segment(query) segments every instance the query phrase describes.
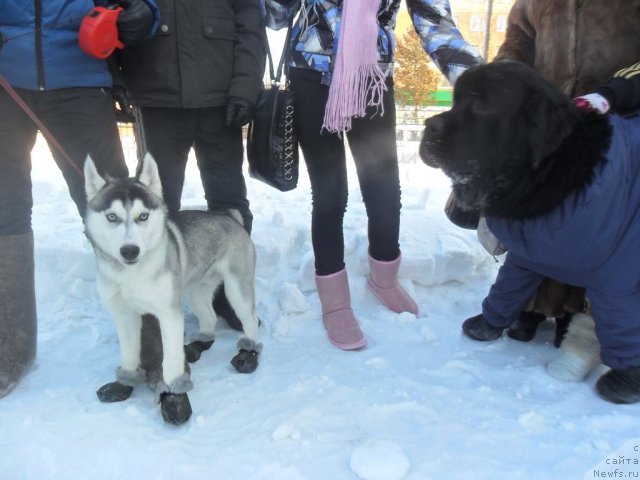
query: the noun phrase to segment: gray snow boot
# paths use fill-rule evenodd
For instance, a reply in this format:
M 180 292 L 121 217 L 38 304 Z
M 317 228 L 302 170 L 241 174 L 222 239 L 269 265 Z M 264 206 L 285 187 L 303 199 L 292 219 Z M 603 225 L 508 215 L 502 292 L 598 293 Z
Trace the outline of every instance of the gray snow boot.
M 7 395 L 17 384 L 33 363 L 36 355 L 37 323 L 35 300 L 34 271 L 34 251 L 33 232 L 15 235 L 0 236 L 0 397 Z

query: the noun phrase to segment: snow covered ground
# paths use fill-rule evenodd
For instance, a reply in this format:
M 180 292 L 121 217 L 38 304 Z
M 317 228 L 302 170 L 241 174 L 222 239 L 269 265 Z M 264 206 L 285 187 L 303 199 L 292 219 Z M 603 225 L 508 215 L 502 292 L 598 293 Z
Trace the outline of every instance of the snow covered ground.
M 334 348 L 325 337 L 314 284 L 310 232 L 310 191 L 304 170 L 297 190 L 282 194 L 250 178 L 247 184 L 255 218 L 252 237 L 258 250 L 257 297 L 264 347 L 259 369 L 252 375 L 237 374 L 230 364 L 238 334 L 221 324 L 214 347 L 191 367 L 195 388 L 189 395 L 195 413 L 187 424 L 176 428 L 163 422 L 151 391 L 140 386 L 124 404 L 101 404 L 94 391 L 113 378 L 120 356 L 114 325 L 97 297 L 93 254 L 65 185 L 41 143 L 35 149 L 34 172 L 37 304 L 39 319 L 38 357 L 35 367 L 14 392 L 0 401 L 0 480 L 152 479 L 205 478 L 224 480 L 326 480 L 585 479 L 585 472 L 630 440 L 634 440 L 625 466 L 604 464 L 612 473 L 615 466 L 629 478 L 640 478 L 637 462 L 640 424 L 640 406 L 615 406 L 599 399 L 592 388 L 603 366 L 581 383 L 562 383 L 545 373 L 545 365 L 559 353 L 552 345 L 553 325 L 545 325 L 532 343 L 524 344 L 505 338 L 485 345 L 461 336 L 460 322 L 477 313 L 499 265 L 479 247 L 473 233 L 451 226 L 441 211 L 449 186 L 443 175 L 416 160 L 415 152 L 404 152 L 401 167 L 403 199 L 401 242 L 403 261 L 400 281 L 419 303 L 420 315 L 395 314 L 383 308 L 365 288 L 367 240 L 365 212 L 353 170 L 345 231 L 348 269 L 354 310 L 369 341 L 366 349 L 349 353 Z M 194 161 L 190 163 L 183 206 L 204 206 L 203 195 Z M 187 332 L 195 331 L 195 320 L 188 317 Z

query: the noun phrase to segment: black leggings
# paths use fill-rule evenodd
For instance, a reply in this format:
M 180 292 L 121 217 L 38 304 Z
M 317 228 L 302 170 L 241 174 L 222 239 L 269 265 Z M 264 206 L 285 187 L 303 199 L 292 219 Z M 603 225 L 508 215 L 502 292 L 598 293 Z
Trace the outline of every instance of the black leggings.
M 296 125 L 312 188 L 312 242 L 314 251 L 316 275 L 332 274 L 344 268 L 344 252 L 343 219 L 347 204 L 348 191 L 345 149 L 343 140 L 337 135 L 321 130 L 328 93 L 328 87 L 320 83 L 320 75 L 313 72 L 291 69 L 290 75 L 291 87 L 295 91 Z M 395 135 L 395 110 L 393 82 L 390 77 L 387 81 L 388 89 L 383 98 L 384 115 L 377 114 L 353 120 L 352 127 L 346 135 L 355 163 L 361 191 L 368 218 L 369 252 L 374 259 L 385 261 L 395 260 L 400 254 L 399 246 L 400 188 Z

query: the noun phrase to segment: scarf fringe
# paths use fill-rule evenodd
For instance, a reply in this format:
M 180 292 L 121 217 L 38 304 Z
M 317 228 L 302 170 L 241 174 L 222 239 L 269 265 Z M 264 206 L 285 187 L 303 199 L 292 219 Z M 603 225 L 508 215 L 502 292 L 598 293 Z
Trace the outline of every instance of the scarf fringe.
M 378 113 L 384 115 L 384 107 L 382 103 L 383 95 L 387 89 L 385 75 L 377 63 L 372 65 L 362 65 L 355 69 L 346 70 L 338 69 L 334 73 L 331 84 L 322 128 L 332 133 L 339 133 L 350 130 L 352 126 L 352 119 L 365 116 L 367 108 L 372 106 L 376 108 L 374 115 Z
M 337 50 L 322 129 L 340 134 L 352 127 L 352 118 L 365 116 L 367 107 L 372 106 L 376 108 L 376 113 L 384 109 L 382 105 L 383 94 L 386 90 L 385 75 L 377 64 L 378 56 L 377 47 L 378 25 L 376 13 L 380 4 L 380 0 L 344 0 L 340 23 Z

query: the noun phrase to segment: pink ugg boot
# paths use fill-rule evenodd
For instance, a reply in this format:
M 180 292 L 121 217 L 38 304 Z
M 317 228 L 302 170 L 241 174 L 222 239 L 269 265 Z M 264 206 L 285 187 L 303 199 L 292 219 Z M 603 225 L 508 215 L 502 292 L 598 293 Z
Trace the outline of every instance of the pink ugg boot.
M 417 315 L 418 309 L 416 302 L 412 299 L 398 282 L 398 272 L 401 260 L 401 254 L 395 261 L 379 261 L 374 259 L 369 255 L 370 274 L 367 281 L 368 287 L 383 304 L 391 310 L 398 313 L 405 312 L 409 312 Z
M 318 292 L 322 306 L 323 322 L 331 342 L 340 349 L 349 350 L 360 348 L 366 345 L 366 341 L 352 310 L 351 305 L 348 280 L 346 268 L 336 273 L 324 276 L 316 275 L 315 279 Z

